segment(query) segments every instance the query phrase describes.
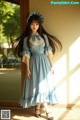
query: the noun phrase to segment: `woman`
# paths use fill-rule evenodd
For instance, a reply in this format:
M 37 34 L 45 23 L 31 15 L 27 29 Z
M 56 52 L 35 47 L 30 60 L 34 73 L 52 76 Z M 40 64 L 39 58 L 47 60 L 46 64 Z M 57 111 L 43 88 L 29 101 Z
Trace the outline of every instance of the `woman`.
M 40 13 L 36 12 L 32 12 L 34 13 L 30 14 L 27 20 L 27 25 L 26 29 L 23 33 L 16 41 L 16 43 L 18 43 L 15 49 L 14 53 L 20 57 L 22 57 L 22 62 L 24 62 L 26 66 L 26 73 L 25 77 L 23 90 L 23 94 L 21 98 L 20 104 L 25 108 L 32 107 L 30 106 L 35 106 L 35 113 L 36 117 L 40 117 L 41 116 L 40 111 L 40 107 L 42 104 L 45 108 L 47 117 L 48 120 L 52 120 L 54 119 L 50 112 L 47 104 L 55 104 L 56 102 L 56 97 L 54 93 L 54 91 L 53 84 L 50 84 L 51 76 L 52 73 L 53 75 L 52 62 L 52 53 L 54 54 L 56 50 L 57 47 L 57 49 L 60 48 L 61 50 L 62 46 L 62 45 L 60 41 L 55 37 L 46 32 L 44 28 L 42 26 L 43 21 L 43 17 Z

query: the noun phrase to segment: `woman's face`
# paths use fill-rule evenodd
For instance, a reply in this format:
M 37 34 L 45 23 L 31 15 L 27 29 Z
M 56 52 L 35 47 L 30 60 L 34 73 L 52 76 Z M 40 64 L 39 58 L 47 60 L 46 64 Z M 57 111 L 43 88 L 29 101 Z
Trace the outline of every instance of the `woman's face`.
M 39 23 L 37 21 L 33 21 L 30 25 L 30 27 L 32 31 L 32 33 L 36 33 L 39 27 Z

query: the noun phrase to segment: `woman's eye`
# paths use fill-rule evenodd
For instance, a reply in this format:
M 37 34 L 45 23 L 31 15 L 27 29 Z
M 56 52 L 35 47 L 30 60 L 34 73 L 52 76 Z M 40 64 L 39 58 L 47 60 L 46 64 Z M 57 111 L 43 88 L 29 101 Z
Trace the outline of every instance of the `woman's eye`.
M 37 22 L 36 25 L 39 25 Z

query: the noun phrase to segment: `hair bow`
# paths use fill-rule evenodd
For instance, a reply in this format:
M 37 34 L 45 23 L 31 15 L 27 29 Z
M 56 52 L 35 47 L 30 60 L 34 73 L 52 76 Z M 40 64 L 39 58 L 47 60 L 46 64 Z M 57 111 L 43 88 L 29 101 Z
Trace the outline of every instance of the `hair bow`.
M 32 35 L 32 40 L 35 41 L 36 39 L 40 40 L 40 36 L 38 35 Z

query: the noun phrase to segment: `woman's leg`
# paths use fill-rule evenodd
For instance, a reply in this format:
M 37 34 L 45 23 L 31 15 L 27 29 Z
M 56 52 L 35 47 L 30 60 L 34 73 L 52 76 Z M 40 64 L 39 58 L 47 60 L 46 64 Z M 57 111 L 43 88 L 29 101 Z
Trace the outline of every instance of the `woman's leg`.
M 47 103 L 43 103 L 43 105 L 46 111 L 46 113 L 48 120 L 54 120 L 53 116 L 50 111 L 48 107 Z
M 46 113 L 50 112 L 49 108 L 48 107 L 47 103 L 42 103 L 42 104 L 44 107 L 46 111 Z
M 41 104 L 39 102 L 36 106 L 36 109 L 40 109 Z
M 40 117 L 41 116 L 40 112 L 40 108 L 41 104 L 39 102 L 39 104 L 35 106 L 35 113 L 36 117 Z

